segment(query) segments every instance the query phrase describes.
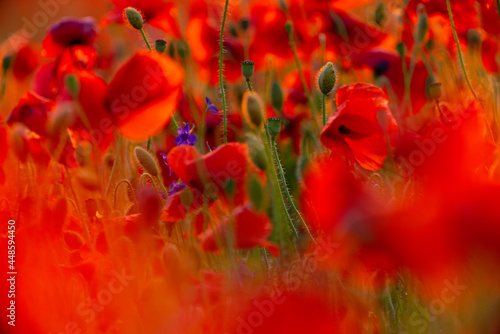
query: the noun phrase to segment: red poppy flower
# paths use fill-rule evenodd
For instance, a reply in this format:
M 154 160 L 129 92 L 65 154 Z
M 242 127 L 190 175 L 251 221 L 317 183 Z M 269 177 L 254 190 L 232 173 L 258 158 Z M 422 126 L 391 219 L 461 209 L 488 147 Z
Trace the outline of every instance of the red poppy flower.
M 35 50 L 34 46 L 27 44 L 20 49 L 16 54 L 12 68 L 15 79 L 22 81 L 32 74 L 39 65 L 40 61 L 40 56 Z
M 93 47 L 93 45 L 98 33 L 98 28 L 97 23 L 93 17 L 87 17 L 82 19 L 78 19 L 64 18 L 50 26 L 47 34 L 42 42 L 43 55 L 47 57 L 58 57 L 65 49 L 73 47 L 87 49 L 84 47 Z
M 41 136 L 48 137 L 47 127 L 48 115 L 54 110 L 55 104 L 53 100 L 46 99 L 31 92 L 26 92 L 22 96 L 17 105 L 11 112 L 7 119 L 7 124 L 12 124 L 17 122 L 25 124 L 29 129 Z
M 101 24 L 105 26 L 110 23 L 123 23 L 123 12 L 126 7 L 133 7 L 140 11 L 148 24 L 163 31 L 169 35 L 174 37 L 180 39 L 181 35 L 178 22 L 177 23 L 178 10 L 176 1 L 157 0 L 111 0 L 115 7 L 109 12 L 106 15 L 102 21 Z
M 203 192 L 206 191 L 211 192 L 209 195 L 214 197 L 220 194 L 224 194 L 225 185 L 228 180 L 232 180 L 236 182 L 236 191 L 234 195 L 234 200 L 236 205 L 241 204 L 245 198 L 244 186 L 249 173 L 253 172 L 258 174 L 263 175 L 251 161 L 246 145 L 238 143 L 228 143 L 217 148 L 216 150 L 202 156 L 194 147 L 187 145 L 182 145 L 171 150 L 168 155 L 168 163 L 173 172 L 184 182 L 190 186 Z
M 106 107 L 111 114 L 120 132 L 127 138 L 134 141 L 143 141 L 160 132 L 176 109 L 182 93 L 182 85 L 184 78 L 184 72 L 181 66 L 167 56 L 149 52 L 139 52 L 126 62 L 117 72 L 109 85 L 105 101 Z
M 254 211 L 249 204 L 237 207 L 233 210 L 230 217 L 226 217 L 212 228 L 207 230 L 204 234 L 201 241 L 201 246 L 203 250 L 212 252 L 218 250 L 218 248 L 216 240 L 223 240 L 232 231 L 234 234 L 234 246 L 238 249 L 249 249 L 258 246 L 266 247 L 274 257 L 279 255 L 279 248 L 275 245 L 267 241 L 272 231 L 272 226 L 268 216 L 264 213 L 259 213 Z
M 388 154 L 384 130 L 380 124 L 378 118 L 385 118 L 389 138 L 392 142 L 393 137 L 398 131 L 398 126 L 388 107 L 388 100 L 386 94 L 379 88 L 370 84 L 358 83 L 341 87 L 337 90 L 336 99 L 338 106 L 337 110 L 329 119 L 321 134 L 320 138 L 323 144 L 338 154 L 345 157 L 352 162 L 356 161 L 364 168 L 370 170 L 376 170 L 380 168 Z
M 105 108 L 105 96 L 108 85 L 102 78 L 91 72 L 87 71 L 80 71 L 75 74 L 80 86 L 78 98 L 78 104 L 77 108 L 81 107 L 85 115 L 86 119 L 89 123 L 90 128 L 89 130 L 80 117 L 77 117 L 76 122 L 69 127 L 76 131 L 85 139 L 90 142 L 95 142 L 101 149 L 105 150 L 112 141 L 113 137 L 113 120 Z M 74 99 L 65 89 L 60 95 L 58 102 Z M 78 115 L 75 110 L 75 115 Z

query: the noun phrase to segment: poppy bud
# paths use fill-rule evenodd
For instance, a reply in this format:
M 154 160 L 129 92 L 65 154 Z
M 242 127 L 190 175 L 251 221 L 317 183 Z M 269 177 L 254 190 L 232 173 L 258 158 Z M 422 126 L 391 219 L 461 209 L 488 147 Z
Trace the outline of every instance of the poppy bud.
M 250 157 L 252 161 L 259 169 L 264 170 L 267 168 L 267 160 L 263 143 L 257 137 L 252 134 L 249 134 L 246 139 L 249 151 Z
M 287 21 L 286 21 L 285 25 L 285 29 L 288 35 L 291 35 L 293 32 L 293 23 L 289 20 Z
M 3 58 L 2 64 L 3 72 L 4 74 L 7 70 L 8 71 L 12 64 L 13 56 L 11 55 Z
M 431 83 L 427 86 L 428 90 L 428 95 L 430 99 L 434 100 L 438 100 L 441 98 L 442 94 L 442 84 L 439 82 L 435 82 Z
M 334 66 L 331 62 L 329 62 L 326 64 L 320 69 L 319 73 L 318 84 L 320 92 L 325 95 L 329 94 L 334 87 L 336 82 L 336 75 L 335 71 Z
M 271 102 L 274 109 L 279 112 L 282 110 L 283 104 L 283 95 L 281 87 L 277 81 L 273 81 L 273 82 L 271 86 Z
M 256 210 L 258 210 L 262 209 L 263 205 L 264 193 L 262 187 L 260 183 L 256 177 L 251 177 L 249 181 L 248 188 L 251 202 L 253 206 Z
M 419 19 L 417 27 L 417 37 L 418 41 L 422 42 L 428 30 L 428 20 L 427 13 L 426 13 L 424 5 L 420 3 L 417 7 L 417 10 Z
M 167 43 L 166 41 L 162 39 L 159 39 L 155 41 L 155 50 L 160 53 L 164 53 L 166 49 L 166 45 Z
M 68 104 L 61 103 L 56 109 L 50 116 L 47 130 L 50 135 L 55 135 L 59 134 L 74 123 L 75 119 L 75 115 Z
M 193 202 L 194 196 L 193 192 L 189 189 L 187 188 L 180 192 L 180 198 L 181 202 L 185 208 L 189 208 Z
M 81 186 L 90 191 L 95 191 L 99 190 L 100 187 L 100 183 L 98 178 L 96 174 L 95 173 L 84 169 L 80 169 L 80 171 L 76 174 L 76 178 Z
M 281 129 L 281 123 L 280 119 L 276 117 L 271 117 L 273 118 L 268 118 L 267 129 L 269 134 L 273 140 L 279 133 Z
M 467 34 L 466 32 L 467 42 L 469 46 L 470 44 L 471 49 L 477 49 L 477 48 L 479 45 L 481 40 L 481 36 L 479 31 L 475 29 L 468 29 Z
M 124 10 L 125 16 L 128 22 L 133 28 L 138 30 L 142 29 L 144 25 L 144 21 L 142 16 L 140 12 L 136 9 L 132 7 L 128 7 Z
M 259 96 L 255 93 L 248 91 L 243 95 L 242 106 L 242 112 L 246 122 L 253 129 L 257 129 L 262 127 L 264 123 L 264 110 L 263 103 Z
M 396 50 L 400 57 L 404 57 L 404 56 L 406 52 L 406 47 L 404 43 L 402 42 L 398 42 L 396 46 Z
M 254 72 L 254 67 L 255 63 L 254 62 L 249 60 L 246 60 L 241 63 L 241 68 L 243 76 L 247 79 L 245 80 L 250 80 L 250 79 Z
M 239 23 L 240 24 L 240 28 L 244 31 L 245 31 L 249 28 L 250 22 L 248 18 L 242 18 Z
M 184 59 L 189 53 L 189 45 L 184 41 L 179 41 L 177 45 L 177 51 L 180 57 Z
M 382 1 L 377 7 L 375 13 L 375 22 L 376 22 L 378 26 L 382 26 L 382 24 L 386 18 L 385 13 L 384 3 Z
M 153 176 L 157 176 L 159 174 L 158 167 L 154 159 L 149 152 L 144 149 L 141 147 L 137 147 L 134 149 L 134 153 L 136 158 L 139 163 L 145 170 L 146 171 Z

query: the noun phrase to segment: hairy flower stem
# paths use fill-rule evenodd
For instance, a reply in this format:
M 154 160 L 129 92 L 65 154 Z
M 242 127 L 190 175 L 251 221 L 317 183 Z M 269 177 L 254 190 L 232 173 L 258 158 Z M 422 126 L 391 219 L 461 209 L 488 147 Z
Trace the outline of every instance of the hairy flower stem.
M 141 34 L 150 52 L 151 51 L 152 51 L 151 45 L 150 44 L 145 34 L 144 29 L 140 29 Z
M 305 229 L 315 244 L 317 242 L 316 241 L 312 235 L 308 227 L 297 208 L 296 207 L 289 193 L 286 181 L 284 174 L 284 171 L 280 161 L 279 158 L 274 140 L 270 139 L 270 142 L 274 157 L 275 160 L 278 167 L 279 172 L 283 186 L 284 191 L 291 206 L 297 216 L 300 220 Z
M 246 80 L 246 83 L 248 88 L 250 92 L 253 92 L 253 89 L 252 89 L 250 80 Z
M 219 80 L 222 100 L 223 122 L 223 133 L 224 143 L 227 143 L 227 126 L 226 107 L 225 94 L 223 82 L 223 36 L 225 23 L 227 14 L 228 4 L 228 0 L 226 0 L 225 3 L 224 10 L 221 27 L 220 34 L 220 41 L 219 45 L 220 49 L 219 60 Z
M 460 46 L 455 26 L 451 9 L 450 0 L 446 0 L 448 12 L 452 29 L 453 34 L 457 48 L 458 53 L 463 73 L 469 88 L 475 99 L 475 100 L 479 102 L 479 100 L 473 88 L 468 76 L 465 66 Z
M 117 146 L 116 157 L 113 163 L 112 169 L 110 175 L 106 189 L 105 194 L 105 198 L 107 198 L 110 188 L 113 177 L 119 160 L 121 148 L 122 141 L 122 137 L 120 135 L 119 138 Z
M 322 114 L 323 118 L 323 126 L 326 126 L 326 95 L 324 94 L 322 94 L 322 110 L 323 116 Z

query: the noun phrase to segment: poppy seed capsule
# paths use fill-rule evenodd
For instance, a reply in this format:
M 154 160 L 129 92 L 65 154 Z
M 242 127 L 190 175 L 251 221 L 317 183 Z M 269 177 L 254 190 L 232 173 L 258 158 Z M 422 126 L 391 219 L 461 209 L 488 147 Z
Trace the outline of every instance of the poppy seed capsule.
M 149 152 L 144 149 L 141 147 L 137 147 L 134 149 L 134 153 L 136 158 L 139 163 L 145 170 L 146 171 L 153 176 L 157 176 L 159 173 L 158 167 L 154 159 Z
M 166 49 L 167 42 L 166 41 L 162 39 L 159 39 L 155 41 L 155 50 L 160 53 L 164 53 Z
M 398 42 L 396 46 L 396 50 L 400 57 L 403 57 L 405 55 L 406 51 L 406 47 L 404 43 L 402 42 Z
M 253 129 L 262 128 L 264 121 L 264 108 L 263 103 L 260 97 L 255 93 L 248 91 L 243 95 L 242 106 L 242 112 L 246 122 Z
M 241 63 L 241 68 L 243 76 L 247 79 L 245 80 L 250 80 L 254 72 L 254 67 L 255 63 L 254 62 L 249 60 L 246 60 Z
M 429 97 L 433 100 L 437 100 L 441 98 L 442 94 L 442 84 L 439 82 L 434 82 L 428 85 L 428 91 Z
M 140 12 L 136 9 L 132 7 L 129 7 L 125 9 L 125 16 L 130 25 L 135 29 L 139 30 L 143 28 L 144 24 L 143 18 Z
M 329 62 L 323 66 L 320 70 L 318 81 L 319 90 L 320 90 L 322 94 L 326 95 L 329 94 L 334 87 L 336 83 L 336 76 L 334 66 L 331 62 Z
M 279 133 L 281 129 L 281 123 L 280 119 L 276 117 L 271 117 L 273 118 L 268 118 L 267 129 L 269 134 L 273 140 Z

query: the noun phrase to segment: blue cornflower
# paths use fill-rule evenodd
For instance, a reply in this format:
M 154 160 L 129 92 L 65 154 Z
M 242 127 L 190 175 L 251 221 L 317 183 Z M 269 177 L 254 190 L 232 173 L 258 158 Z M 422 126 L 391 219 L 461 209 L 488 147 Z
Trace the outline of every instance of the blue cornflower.
M 192 146 L 197 143 L 197 137 L 195 134 L 191 134 L 191 131 L 195 128 L 190 129 L 188 124 L 187 124 L 182 128 L 178 128 L 178 135 L 174 141 L 179 146 L 183 144 L 186 144 Z
M 219 111 L 213 104 L 212 106 L 212 104 L 208 97 L 206 97 L 207 109 L 208 110 L 212 112 L 213 113 L 218 115 Z
M 173 181 L 170 186 L 169 188 L 168 195 L 171 196 L 177 193 L 187 187 L 187 184 L 183 182 L 179 183 Z

